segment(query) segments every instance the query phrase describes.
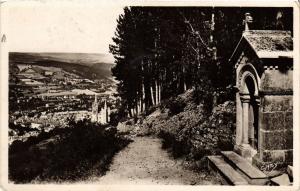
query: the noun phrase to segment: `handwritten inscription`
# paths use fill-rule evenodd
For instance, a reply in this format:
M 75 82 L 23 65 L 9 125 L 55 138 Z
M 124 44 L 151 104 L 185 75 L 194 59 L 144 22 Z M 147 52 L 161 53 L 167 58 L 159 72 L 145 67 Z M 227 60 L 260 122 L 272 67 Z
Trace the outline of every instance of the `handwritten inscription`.
M 278 164 L 276 163 L 269 163 L 267 164 L 263 165 L 260 167 L 260 171 L 261 170 L 265 172 L 271 172 L 276 168 Z

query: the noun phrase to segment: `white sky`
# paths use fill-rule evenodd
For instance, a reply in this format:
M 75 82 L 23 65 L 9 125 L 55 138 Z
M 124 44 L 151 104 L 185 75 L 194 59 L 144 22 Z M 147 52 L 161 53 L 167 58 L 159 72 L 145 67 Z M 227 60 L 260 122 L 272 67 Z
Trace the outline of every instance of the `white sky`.
M 111 38 L 113 37 L 116 26 L 116 20 L 123 11 L 123 6 L 129 3 L 125 0 L 22 0 L 11 0 L 3 3 L 9 8 L 4 20 L 7 21 L 6 30 L 7 43 L 9 44 L 9 51 L 22 52 L 70 52 L 93 53 L 108 53 L 108 45 L 112 42 Z M 169 5 L 185 5 L 184 1 L 180 3 L 169 2 Z M 133 1 L 142 4 L 151 4 L 151 1 Z M 207 3 L 207 6 L 215 4 L 213 2 Z M 192 4 L 196 5 L 196 0 Z M 169 0 L 165 0 L 164 4 Z M 205 5 L 203 3 L 199 5 Z
M 109 4 L 103 2 L 89 1 L 89 3 L 83 3 L 86 1 L 53 1 L 47 0 L 38 1 L 28 0 L 24 2 L 19 1 L 13 2 L 6 2 L 8 8 L 7 41 L 9 44 L 9 51 L 22 52 L 71 52 L 94 53 L 108 53 L 108 45 L 112 42 L 111 38 L 114 36 L 114 32 L 117 24 L 116 20 L 123 11 L 123 7 L 119 4 L 111 2 Z

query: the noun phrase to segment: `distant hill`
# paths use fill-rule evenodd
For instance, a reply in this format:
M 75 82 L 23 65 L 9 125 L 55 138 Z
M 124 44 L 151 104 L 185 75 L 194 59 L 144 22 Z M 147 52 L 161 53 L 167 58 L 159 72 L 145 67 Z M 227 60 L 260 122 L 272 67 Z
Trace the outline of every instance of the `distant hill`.
M 25 64 L 45 66 L 51 66 L 61 68 L 65 70 L 79 75 L 86 78 L 93 79 L 99 79 L 108 78 L 112 77 L 111 68 L 115 65 L 111 62 L 106 62 L 111 59 L 105 54 L 99 54 L 77 53 L 21 53 L 13 52 L 9 54 L 9 58 L 10 68 L 14 68 L 11 66 L 18 64 Z
M 102 63 L 106 63 L 111 64 L 113 61 L 111 57 L 108 57 L 110 56 L 106 54 L 102 54 L 84 53 L 28 53 L 31 55 L 35 57 L 41 57 L 44 59 L 52 60 L 57 61 L 65 62 L 69 63 L 73 63 L 85 65 L 93 65 L 93 64 L 101 62 Z

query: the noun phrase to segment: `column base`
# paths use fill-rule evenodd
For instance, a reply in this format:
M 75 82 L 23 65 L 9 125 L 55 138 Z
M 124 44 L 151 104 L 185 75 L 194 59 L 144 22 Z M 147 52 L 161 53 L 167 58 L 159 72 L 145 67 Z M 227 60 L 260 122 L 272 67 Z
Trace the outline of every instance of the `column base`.
M 258 152 L 248 144 L 243 144 L 241 145 L 235 145 L 234 147 L 234 151 L 243 157 L 247 159 L 251 162 L 252 161 L 252 157 Z

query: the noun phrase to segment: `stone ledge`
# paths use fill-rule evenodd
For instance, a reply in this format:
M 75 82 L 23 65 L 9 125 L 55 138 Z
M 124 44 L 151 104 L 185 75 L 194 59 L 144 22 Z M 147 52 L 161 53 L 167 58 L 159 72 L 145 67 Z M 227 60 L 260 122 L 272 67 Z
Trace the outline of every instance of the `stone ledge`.
M 259 94 L 263 96 L 266 95 L 293 95 L 293 90 L 289 89 L 290 90 L 281 89 L 283 90 L 271 90 L 259 91 Z

